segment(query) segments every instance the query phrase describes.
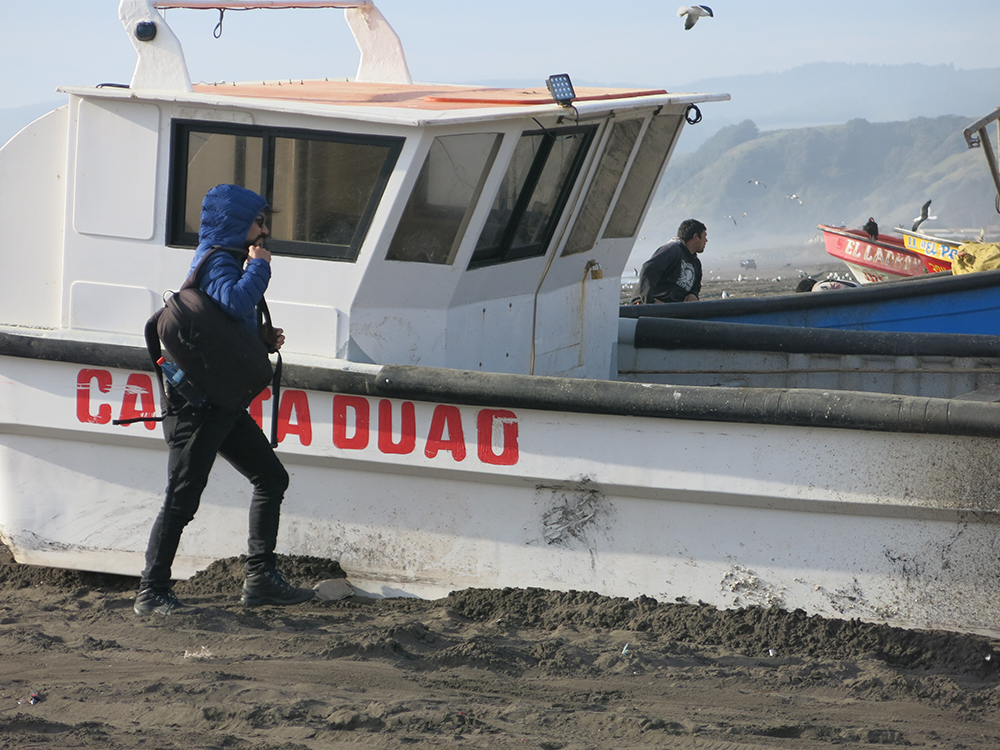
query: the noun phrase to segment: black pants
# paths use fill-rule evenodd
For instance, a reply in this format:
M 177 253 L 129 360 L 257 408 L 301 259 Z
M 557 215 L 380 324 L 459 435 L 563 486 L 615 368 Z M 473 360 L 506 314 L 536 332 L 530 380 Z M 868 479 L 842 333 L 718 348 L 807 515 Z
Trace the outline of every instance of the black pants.
M 162 426 L 169 449 L 168 466 L 168 482 L 163 506 L 151 530 L 140 587 L 164 591 L 170 587 L 171 568 L 184 528 L 194 517 L 216 456 L 221 455 L 252 483 L 253 489 L 249 513 L 247 573 L 261 572 L 274 566 L 281 503 L 289 481 L 288 475 L 260 428 L 246 411 L 222 412 L 213 407 L 194 409 L 168 386 L 167 391 L 168 410 Z

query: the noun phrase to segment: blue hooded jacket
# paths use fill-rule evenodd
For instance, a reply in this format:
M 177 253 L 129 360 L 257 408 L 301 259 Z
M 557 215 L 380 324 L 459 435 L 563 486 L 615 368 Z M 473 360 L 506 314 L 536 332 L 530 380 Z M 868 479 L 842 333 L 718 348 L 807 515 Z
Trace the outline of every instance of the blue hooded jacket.
M 233 184 L 221 184 L 209 190 L 203 200 L 198 245 L 191 266 L 192 271 L 214 245 L 234 250 L 245 257 L 248 251 L 247 235 L 255 219 L 268 205 L 265 199 L 251 190 Z M 209 258 L 199 274 L 198 286 L 216 301 L 229 316 L 242 321 L 253 331 L 257 330 L 256 307 L 263 297 L 268 285 L 271 273 L 270 264 L 264 259 L 250 259 L 245 266 L 229 252 L 216 252 Z

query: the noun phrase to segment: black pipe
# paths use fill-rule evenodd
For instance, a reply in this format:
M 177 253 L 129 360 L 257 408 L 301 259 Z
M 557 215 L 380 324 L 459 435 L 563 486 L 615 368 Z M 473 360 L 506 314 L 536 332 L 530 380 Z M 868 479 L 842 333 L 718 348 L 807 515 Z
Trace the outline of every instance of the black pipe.
M 487 407 L 622 416 L 759 424 L 787 425 L 899 432 L 1000 437 L 1000 404 L 946 399 L 810 389 L 730 388 L 664 385 L 478 372 L 415 366 L 386 365 L 371 373 L 350 372 L 336 369 L 286 364 L 282 379 L 286 387 L 378 397 Z M 0 333 L 0 355 L 132 370 L 153 370 L 145 348 Z
M 734 323 L 714 321 L 643 317 L 635 323 L 635 347 L 658 349 L 700 349 L 849 355 L 930 356 L 1000 358 L 1000 336 L 977 334 L 955 334 L 864 331 Z

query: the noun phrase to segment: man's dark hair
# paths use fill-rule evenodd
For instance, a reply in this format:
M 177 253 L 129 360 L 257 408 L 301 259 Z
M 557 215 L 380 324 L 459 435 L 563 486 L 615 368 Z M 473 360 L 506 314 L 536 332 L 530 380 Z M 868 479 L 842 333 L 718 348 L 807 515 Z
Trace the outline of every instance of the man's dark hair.
M 800 280 L 796 288 L 795 292 L 807 292 L 811 291 L 817 282 L 817 281 L 811 278 L 807 277 Z
M 701 222 L 694 219 L 689 219 L 682 222 L 678 228 L 677 233 L 678 238 L 685 242 L 693 238 L 694 236 L 702 234 L 708 228 Z

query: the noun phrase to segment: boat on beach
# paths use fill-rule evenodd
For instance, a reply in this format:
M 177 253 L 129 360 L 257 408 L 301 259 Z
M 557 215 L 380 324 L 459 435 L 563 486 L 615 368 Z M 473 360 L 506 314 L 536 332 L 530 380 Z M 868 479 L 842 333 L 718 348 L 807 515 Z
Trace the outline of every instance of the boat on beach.
M 363 54 L 354 80 L 191 84 L 179 42 L 156 8 L 218 7 L 218 2 L 121 0 L 118 14 L 139 58 L 129 85 L 66 88 L 67 104 L 31 124 L 0 149 L 0 215 L 7 272 L 0 281 L 0 537 L 19 562 L 136 575 L 161 498 L 167 452 L 156 425 L 111 422 L 158 413 L 159 399 L 142 336 L 143 323 L 187 273 L 195 243 L 201 197 L 212 185 L 230 181 L 260 191 L 275 207 L 269 311 L 288 336 L 278 415 L 279 454 L 292 479 L 283 509 L 279 552 L 338 559 L 358 589 L 376 596 L 439 596 L 466 587 L 536 587 L 706 602 L 720 607 L 778 606 L 826 616 L 989 633 L 1000 619 L 998 464 L 1000 460 L 1000 354 L 994 337 L 841 331 L 799 337 L 714 321 L 651 319 L 643 308 L 618 308 L 622 272 L 678 137 L 700 103 L 727 100 L 727 94 L 578 88 L 572 101 L 555 101 L 547 88 L 510 90 L 412 83 L 399 39 L 372 3 L 295 0 L 285 5 L 342 8 Z M 174 574 L 187 577 L 216 559 L 244 552 L 247 494 L 243 478 L 219 461 L 199 512 L 182 539 Z M 250 406 L 251 414 L 269 431 L 269 389 Z M 820 299 L 870 291 L 859 289 L 797 296 Z M 260 0 L 225 6 L 274 7 L 283 3 Z
M 902 237 L 903 246 L 908 251 L 921 256 L 929 263 L 928 268 L 935 266 L 937 270 L 950 270 L 962 241 L 933 236 L 928 234 L 897 227 L 893 231 Z
M 931 255 L 918 253 L 901 239 L 887 235 L 879 234 L 877 239 L 871 239 L 865 231 L 821 224 L 817 227 L 821 230 L 827 253 L 844 262 L 860 284 L 870 284 L 899 280 L 931 273 L 951 270 L 951 262 Z
M 620 316 L 624 318 L 662 317 L 824 329 L 926 333 L 1000 335 L 1000 269 L 953 276 L 950 272 L 923 276 L 898 282 L 819 292 L 793 293 L 762 297 L 703 300 L 696 304 L 672 303 L 621 306 Z

